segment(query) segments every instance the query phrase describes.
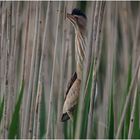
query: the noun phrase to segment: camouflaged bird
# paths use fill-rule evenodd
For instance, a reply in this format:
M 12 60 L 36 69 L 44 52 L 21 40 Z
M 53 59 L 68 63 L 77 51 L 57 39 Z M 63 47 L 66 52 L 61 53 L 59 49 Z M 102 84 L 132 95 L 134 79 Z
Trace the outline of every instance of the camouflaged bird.
M 73 120 L 72 114 L 74 110 L 76 105 L 77 105 L 80 92 L 81 82 L 83 69 L 83 65 L 85 58 L 86 39 L 86 25 L 87 19 L 85 14 L 80 10 L 75 8 L 75 10 L 74 8 L 71 14 L 68 14 L 67 12 L 67 18 L 72 24 L 75 30 L 75 45 L 76 67 L 76 71 L 73 75 L 68 84 L 67 89 L 65 95 L 63 109 L 63 113 L 61 119 L 62 122 L 66 121 L 70 119 Z

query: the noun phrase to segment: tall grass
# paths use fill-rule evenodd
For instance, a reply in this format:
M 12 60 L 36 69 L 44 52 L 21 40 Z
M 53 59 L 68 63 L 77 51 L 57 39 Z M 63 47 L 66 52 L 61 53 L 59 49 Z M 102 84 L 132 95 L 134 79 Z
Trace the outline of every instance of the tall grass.
M 0 91 L 0 138 L 89 138 L 140 138 L 140 99 L 139 95 L 140 91 L 140 2 L 101 2 L 91 1 L 81 2 L 71 1 L 55 2 L 51 1 L 47 2 L 9 2 L 0 2 Z M 66 12 L 71 12 L 74 7 L 80 8 L 87 16 L 87 35 L 86 62 L 84 67 L 81 90 L 78 105 L 74 113 L 74 121 L 60 122 L 61 117 L 65 91 L 69 80 L 75 71 L 75 36 L 73 27 L 66 18 Z

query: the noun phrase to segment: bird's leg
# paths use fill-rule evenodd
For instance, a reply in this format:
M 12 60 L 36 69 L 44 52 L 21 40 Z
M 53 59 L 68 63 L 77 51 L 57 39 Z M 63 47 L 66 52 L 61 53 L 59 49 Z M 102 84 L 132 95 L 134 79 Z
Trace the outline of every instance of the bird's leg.
M 69 116 L 73 123 L 73 116 L 71 112 L 69 111 L 67 111 L 68 116 Z

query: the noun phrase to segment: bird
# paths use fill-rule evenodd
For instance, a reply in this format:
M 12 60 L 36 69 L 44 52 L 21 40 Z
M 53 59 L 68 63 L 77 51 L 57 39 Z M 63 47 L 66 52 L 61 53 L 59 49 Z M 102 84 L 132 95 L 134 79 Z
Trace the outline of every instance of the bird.
M 79 9 L 78 8 L 74 8 L 71 14 L 67 13 L 66 16 L 67 18 L 73 26 L 75 31 L 75 47 L 76 65 L 76 73 L 75 71 L 68 83 L 68 85 L 66 89 L 64 100 L 63 109 L 61 120 L 63 122 L 64 122 L 70 119 L 73 120 L 73 111 L 74 111 L 76 106 L 78 103 L 78 101 L 80 93 L 81 81 L 82 79 L 83 65 L 86 58 L 86 52 L 85 52 L 87 44 L 86 30 L 87 18 L 85 14 Z

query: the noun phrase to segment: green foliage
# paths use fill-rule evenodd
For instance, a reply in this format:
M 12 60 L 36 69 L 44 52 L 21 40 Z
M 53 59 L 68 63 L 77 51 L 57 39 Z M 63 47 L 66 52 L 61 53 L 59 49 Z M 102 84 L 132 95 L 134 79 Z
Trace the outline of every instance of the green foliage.
M 129 102 L 129 106 L 130 106 L 127 111 L 126 114 L 127 114 L 125 119 L 122 131 L 122 138 L 123 138 L 127 139 L 128 137 L 129 125 L 130 121 L 131 109 L 132 109 L 131 106 L 131 102 Z M 125 100 L 127 96 L 130 86 L 132 77 L 132 70 L 131 66 L 132 66 L 130 61 L 128 72 L 127 79 L 128 77 L 127 82 L 126 88 L 124 93 L 125 93 L 123 97 L 124 97 L 122 107 L 124 106 Z
M 126 114 L 127 114 L 125 119 L 122 133 L 122 138 L 127 139 L 128 137 L 129 125 L 130 121 L 131 109 L 131 103 L 129 103 L 129 107 L 130 106 L 128 109 Z
M 136 106 L 135 111 L 134 118 L 133 122 L 134 120 L 134 124 L 132 136 L 133 139 L 139 139 L 140 137 L 140 111 L 139 113 L 140 107 L 140 95 L 138 95 L 136 101 Z M 137 90 L 136 92 L 138 92 Z
M 22 81 L 21 86 L 19 90 L 18 96 L 19 95 L 17 102 L 15 106 L 15 108 L 14 112 L 12 116 L 12 120 L 9 128 L 8 134 L 8 138 L 12 139 L 17 138 L 19 137 L 19 133 L 20 123 L 20 116 L 19 112 L 20 114 L 20 109 L 22 101 L 23 94 L 24 88 L 24 81 Z
M 110 101 L 109 105 L 109 109 L 108 116 L 109 114 L 108 124 L 109 124 L 108 137 L 109 139 L 113 139 L 114 137 L 114 111 L 113 107 L 114 109 L 113 102 L 113 94 L 111 93 Z
M 112 100 L 114 100 L 113 96 L 115 92 L 115 87 L 114 89 L 115 85 L 115 79 L 116 69 L 116 65 L 115 60 L 116 60 L 114 57 L 113 69 L 112 74 L 112 78 L 111 89 L 110 87 L 111 90 L 109 99 L 109 103 L 108 106 L 109 104 L 108 111 L 108 122 L 107 122 L 109 126 L 108 127 L 107 134 L 108 132 L 108 137 L 109 139 L 113 139 L 114 137 L 114 101 Z
M 45 101 L 45 97 L 44 93 L 45 95 L 44 91 L 44 87 L 43 85 L 42 94 L 41 102 L 40 109 L 40 138 L 42 138 L 45 134 L 45 129 L 46 131 L 45 125 L 46 111 Z
M 93 64 L 90 69 L 89 77 L 87 85 L 87 90 L 86 95 L 84 100 L 85 102 L 84 111 L 82 123 L 81 134 L 81 138 L 86 138 L 87 131 L 88 117 L 90 106 L 90 100 L 91 94 L 92 84 L 93 80 L 92 82 L 93 68 Z
M 0 104 L 0 124 L 2 119 L 3 114 L 4 104 L 4 97 L 2 101 Z

